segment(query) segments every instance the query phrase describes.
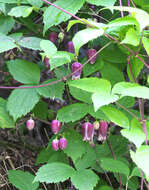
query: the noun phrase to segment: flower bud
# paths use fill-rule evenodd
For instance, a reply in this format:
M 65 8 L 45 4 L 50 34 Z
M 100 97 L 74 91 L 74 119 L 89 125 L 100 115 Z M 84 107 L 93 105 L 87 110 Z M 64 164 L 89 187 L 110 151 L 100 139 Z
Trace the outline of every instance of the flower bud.
M 51 42 L 56 43 L 57 39 L 57 37 L 58 37 L 56 32 L 51 32 L 49 35 L 49 39 Z
M 78 62 L 75 62 L 72 64 L 72 72 L 75 72 L 75 73 L 73 73 L 73 75 L 72 75 L 72 80 L 80 79 L 81 73 L 82 72 L 82 64 Z M 78 71 L 76 71 L 77 69 Z M 79 69 L 79 68 L 81 68 Z M 75 71 L 76 71 L 76 72 Z
M 87 59 L 90 59 L 93 55 L 97 53 L 98 52 L 94 49 L 89 49 L 87 52 Z M 90 61 L 91 64 L 94 64 L 96 62 L 97 56 L 96 54 Z
M 68 143 L 66 138 L 62 137 L 64 138 L 60 138 L 59 143 L 59 147 L 61 150 L 66 149 Z
M 27 119 L 26 126 L 28 129 L 28 130 L 32 130 L 34 128 L 35 124 L 34 120 L 31 118 L 28 120 Z
M 99 128 L 99 122 L 97 121 L 96 120 L 93 124 L 95 130 L 98 130 Z
M 45 56 L 44 61 L 45 66 L 48 68 L 50 67 L 49 60 L 49 58 Z
M 69 41 L 67 44 L 67 51 L 71 53 L 75 53 L 75 51 L 74 46 L 72 41 Z
M 51 129 L 54 134 L 56 134 L 60 131 L 61 127 L 61 123 L 57 120 L 52 120 L 51 125 Z
M 94 129 L 93 125 L 89 122 L 85 122 L 82 126 L 82 129 L 83 141 L 92 141 L 93 143 Z
M 58 149 L 59 151 L 59 140 L 58 139 L 54 139 L 52 142 L 52 146 L 53 150 L 57 151 Z
M 100 126 L 98 132 L 98 140 L 101 141 L 105 141 L 106 139 L 108 128 L 108 123 L 105 121 L 101 120 L 100 122 Z

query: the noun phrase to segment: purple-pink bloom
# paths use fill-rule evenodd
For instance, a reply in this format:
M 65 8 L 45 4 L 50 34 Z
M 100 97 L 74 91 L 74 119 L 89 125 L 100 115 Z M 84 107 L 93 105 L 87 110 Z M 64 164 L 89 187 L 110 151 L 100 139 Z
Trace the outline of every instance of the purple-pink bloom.
M 49 39 L 51 42 L 56 43 L 58 36 L 56 32 L 51 32 L 49 35 Z
M 82 71 L 82 64 L 78 62 L 74 62 L 72 65 L 72 72 L 74 72 L 76 73 L 73 73 L 72 78 L 72 80 L 80 79 Z M 75 72 L 75 71 L 76 71 L 77 72 Z
M 52 120 L 51 125 L 51 129 L 54 134 L 56 134 L 60 131 L 61 127 L 61 123 L 57 120 Z
M 48 68 L 50 67 L 49 60 L 49 58 L 45 56 L 44 61 L 45 66 Z
M 74 45 L 72 41 L 69 41 L 67 44 L 67 51 L 71 53 L 75 53 Z
M 82 129 L 83 141 L 89 141 L 93 142 L 94 130 L 94 129 L 93 125 L 89 122 L 85 122 L 82 126 Z
M 28 121 L 27 119 L 26 126 L 28 129 L 28 130 L 32 130 L 33 129 L 35 125 L 35 122 L 31 117 Z
M 66 138 L 62 137 L 64 138 L 60 138 L 59 141 L 59 148 L 63 150 L 64 149 L 66 149 L 68 143 Z
M 53 150 L 57 151 L 58 149 L 59 151 L 59 140 L 58 139 L 54 139 L 52 142 L 52 146 Z
M 87 52 L 87 59 L 91 59 L 90 58 L 92 59 L 90 61 L 91 64 L 94 64 L 96 61 L 97 57 L 98 56 L 94 54 L 98 53 L 97 52 L 95 49 L 89 49 Z M 92 56 L 95 55 L 93 58 L 91 58 Z
M 105 141 L 106 139 L 107 134 L 108 130 L 108 123 L 105 121 L 101 120 L 100 122 L 100 126 L 98 132 L 98 140 L 101 141 Z

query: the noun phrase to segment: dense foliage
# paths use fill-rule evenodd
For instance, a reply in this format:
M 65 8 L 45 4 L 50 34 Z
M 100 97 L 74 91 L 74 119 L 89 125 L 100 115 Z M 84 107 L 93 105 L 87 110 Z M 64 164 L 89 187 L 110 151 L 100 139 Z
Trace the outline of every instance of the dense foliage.
M 148 102 L 149 98 L 149 66 L 148 62 L 149 48 L 149 7 L 147 1 L 131 0 L 55 0 L 0 0 L 0 51 L 1 55 L 0 72 L 0 128 L 18 130 L 27 128 L 29 132 L 34 130 L 39 126 L 35 124 L 39 121 L 48 131 L 49 142 L 39 153 L 35 164 L 38 169 L 34 172 L 19 170 L 8 170 L 8 180 L 16 188 L 20 190 L 64 189 L 75 190 L 93 190 L 128 189 L 133 190 L 149 188 L 149 148 L 148 144 L 149 136 Z M 9 92 L 7 97 L 6 92 Z

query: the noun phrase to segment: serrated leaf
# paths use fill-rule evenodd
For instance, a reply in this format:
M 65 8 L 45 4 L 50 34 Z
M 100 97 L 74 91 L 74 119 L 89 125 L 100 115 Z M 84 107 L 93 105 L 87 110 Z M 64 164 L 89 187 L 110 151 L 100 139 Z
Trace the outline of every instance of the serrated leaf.
M 138 167 L 134 167 L 130 176 L 133 177 L 133 176 L 142 177 L 141 174 L 141 173 Z
M 44 34 L 51 26 L 61 24 L 59 23 L 64 22 L 67 21 L 70 17 L 71 19 L 71 16 L 52 6 L 49 6 L 44 13 L 43 18 L 44 16 Z M 76 14 L 78 11 L 83 5 L 85 1 L 86 0 L 59 0 L 54 3 L 54 4 L 72 13 L 72 14 Z
M 33 37 L 23 37 L 21 38 L 16 42 L 19 44 L 19 45 L 25 48 L 31 49 L 34 50 L 40 50 L 41 51 L 42 50 L 40 46 L 40 42 L 43 40 L 41 38 Z
M 50 68 L 51 70 L 58 67 L 63 65 L 67 63 L 70 63 L 71 61 L 74 57 L 75 56 L 71 53 L 63 51 L 59 51 L 53 55 L 50 60 Z
M 45 53 L 47 57 L 51 58 L 53 54 L 54 55 L 57 51 L 57 47 L 53 44 L 55 43 L 53 43 L 49 40 L 41 40 L 40 42 L 40 46 L 41 48 Z M 50 61 L 51 63 L 51 60 Z
M 141 145 L 145 140 L 145 135 L 142 129 L 142 127 L 140 123 L 140 122 L 135 119 L 134 118 L 131 122 L 131 128 L 129 129 L 125 129 L 121 130 L 121 134 L 135 144 L 137 148 L 141 146 Z
M 141 62 L 143 61 L 141 61 L 135 57 L 131 57 L 130 61 L 131 69 L 131 73 L 130 71 L 129 64 L 127 64 L 127 72 L 130 80 L 133 82 L 133 80 L 136 79 L 134 80 L 136 80 L 141 70 L 144 66 L 145 65 Z M 132 78 L 132 73 L 134 77 L 135 78 L 134 79 Z
M 42 96 L 47 97 L 45 98 L 50 98 L 55 99 L 53 98 L 58 98 L 62 100 L 64 98 L 62 98 L 65 86 L 66 85 L 62 82 L 61 82 L 48 86 L 40 88 L 38 88 L 36 89 L 38 93 Z M 56 81 L 56 79 L 51 79 L 49 80 L 45 81 L 41 84 L 43 85 L 44 84 L 50 83 Z
M 34 180 L 34 182 L 38 181 L 40 182 L 51 183 L 55 183 L 62 182 L 66 180 L 75 174 L 75 170 L 70 166 L 66 164 L 60 163 L 56 163 L 56 162 L 54 163 L 50 163 L 45 165 L 41 167 L 40 168 L 36 174 L 36 176 Z
M 93 106 L 89 106 L 89 114 L 96 119 L 104 120 L 110 122 L 109 118 L 106 116 L 102 110 L 98 109 L 99 110 L 95 112 L 95 111 Z
M 115 4 L 116 0 L 86 0 L 88 3 L 93 4 L 99 6 L 111 6 Z
M 133 97 L 126 96 L 124 97 L 123 97 L 119 100 L 117 102 L 126 108 L 131 108 L 135 103 L 135 98 Z M 118 106 L 118 105 L 117 104 L 117 106 Z
M 130 171 L 128 166 L 123 162 L 119 160 L 115 160 L 111 158 L 101 158 L 101 163 L 100 163 L 102 168 L 103 168 L 107 171 L 118 173 L 121 173 L 127 175 L 125 176 L 129 176 Z
M 14 128 L 15 126 L 15 124 L 13 120 L 10 116 L 6 108 L 6 102 L 7 104 L 6 100 L 5 100 L 1 98 L 0 99 L 0 127 L 3 128 Z
M 149 88 L 145 87 L 146 86 L 141 86 L 135 83 L 125 82 L 122 82 L 118 83 L 114 86 L 112 90 L 112 94 L 120 94 L 124 96 L 128 96 L 140 98 L 149 99 Z
M 7 105 L 7 109 L 9 112 L 12 117 L 13 115 L 13 117 L 16 122 L 16 119 L 20 118 L 20 117 L 25 115 L 33 109 L 36 104 L 39 100 L 39 96 L 34 88 L 29 88 L 31 89 L 17 89 L 13 90 L 8 99 Z
M 143 45 L 148 55 L 149 55 L 149 39 L 145 37 L 144 36 L 142 40 L 143 44 Z
M 26 0 L 33 6 L 39 8 L 43 5 L 43 1 L 39 0 Z
M 126 33 L 125 38 L 124 38 L 122 42 L 121 40 L 122 45 L 124 42 L 125 44 L 129 44 L 134 46 L 138 46 L 140 42 L 140 37 L 136 30 L 133 28 L 129 28 L 127 32 Z
M 63 150 L 65 154 L 66 152 L 67 156 L 69 156 L 73 161 L 74 162 L 83 155 L 86 151 L 86 146 L 82 139 L 82 137 L 79 133 L 74 130 L 71 129 L 69 130 L 65 133 L 65 137 L 67 138 L 68 142 L 67 148 Z
M 39 184 L 40 183 L 35 182 L 37 183 L 33 183 L 34 177 L 33 175 L 28 172 L 24 172 L 20 170 L 9 170 L 8 172 L 8 176 L 9 182 L 13 184 L 15 187 L 21 190 L 36 190 L 38 188 Z
M 7 62 L 7 65 L 10 73 L 11 73 L 15 80 L 16 80 L 22 83 L 29 84 L 35 84 L 39 83 L 40 79 L 40 71 L 39 67 L 35 64 L 31 62 L 25 61 L 27 60 L 15 59 L 17 60 L 12 60 Z
M 132 159 L 140 169 L 144 170 L 142 171 L 146 174 L 148 181 L 149 179 L 149 166 L 148 162 L 149 154 L 149 146 L 143 145 L 138 149 L 137 148 L 136 153 L 132 151 L 130 151 L 130 154 Z
M 97 183 L 98 183 L 99 177 L 91 170 L 89 170 L 85 169 L 87 170 L 82 170 L 76 171 L 75 175 L 71 177 L 71 180 L 73 184 L 77 189 L 81 190 L 85 190 L 87 186 L 87 189 L 89 190 L 93 190 Z
M 13 28 L 15 23 L 14 19 L 8 16 L 1 15 L 0 18 L 0 33 L 7 34 L 9 33 L 7 32 L 10 32 L 12 28 Z
M 116 124 L 124 128 L 127 128 L 128 130 L 129 126 L 129 121 L 125 114 L 124 113 L 114 107 L 109 105 L 110 106 L 105 106 L 101 108 L 100 108 L 109 119 Z
M 48 104 L 46 102 L 42 101 L 41 101 L 37 103 L 33 110 L 33 112 L 34 116 L 40 119 L 42 119 L 46 120 L 47 119 L 48 109 Z
M 99 37 L 104 34 L 104 30 L 102 28 L 100 29 L 87 28 L 87 29 L 82 30 L 75 34 L 75 36 L 74 36 L 72 41 L 73 41 L 74 46 L 76 54 L 77 55 L 79 54 L 79 50 L 81 46 L 82 47 L 85 44 L 91 40 L 96 39 L 98 37 Z
M 33 9 L 33 7 L 27 6 L 19 6 L 12 8 L 8 14 L 8 15 L 16 17 L 28 17 L 31 13 Z
M 16 41 L 12 40 L 14 39 L 3 34 L 0 34 L 0 53 L 10 50 L 17 47 L 15 43 L 14 42 Z
M 73 122 L 79 120 L 85 116 L 88 112 L 88 106 L 85 104 L 78 103 L 74 103 L 74 104 L 69 105 L 62 108 L 58 110 L 58 112 L 57 117 L 59 121 L 68 123 L 69 122 Z

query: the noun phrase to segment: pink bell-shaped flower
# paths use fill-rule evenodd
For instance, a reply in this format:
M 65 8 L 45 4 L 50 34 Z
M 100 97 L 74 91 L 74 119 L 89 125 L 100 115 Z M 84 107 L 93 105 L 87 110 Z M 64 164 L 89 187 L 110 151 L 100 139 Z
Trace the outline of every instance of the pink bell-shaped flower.
M 89 122 L 85 122 L 82 126 L 82 129 L 83 141 L 89 141 L 93 142 L 94 130 L 94 129 L 93 125 Z
M 95 55 L 97 52 L 95 49 L 90 49 L 87 51 L 87 57 L 89 59 L 91 58 L 90 63 L 93 64 L 96 62 L 96 59 L 97 59 L 97 55 Z M 94 57 L 91 56 L 95 55 Z M 91 57 L 92 57 L 92 58 Z
M 57 151 L 58 149 L 59 151 L 59 140 L 58 139 L 54 139 L 52 142 L 52 146 L 53 150 Z
M 56 43 L 58 36 L 56 32 L 51 32 L 49 35 L 49 39 L 51 42 Z
M 106 139 L 107 134 L 108 130 L 108 123 L 105 121 L 101 120 L 100 122 L 100 126 L 98 132 L 98 140 L 101 141 L 105 141 Z
M 45 56 L 44 61 L 45 66 L 48 68 L 50 67 L 49 60 L 49 58 Z
M 69 41 L 67 44 L 67 51 L 71 53 L 75 53 L 74 45 L 72 41 Z
M 82 71 L 82 64 L 78 62 L 74 62 L 72 65 L 72 72 L 74 72 L 76 73 L 73 73 L 72 78 L 72 80 L 80 79 Z M 80 68 L 80 69 L 79 70 L 79 68 Z M 76 71 L 77 72 L 75 72 L 75 71 Z
M 61 127 L 61 123 L 57 120 L 52 120 L 51 125 L 51 129 L 54 134 L 56 134 L 60 131 Z
M 66 149 L 68 143 L 67 139 L 63 137 L 64 138 L 60 138 L 59 141 L 59 147 L 61 150 Z
M 35 122 L 31 117 L 28 121 L 27 119 L 26 126 L 28 129 L 28 130 L 32 130 L 33 129 L 35 125 Z

